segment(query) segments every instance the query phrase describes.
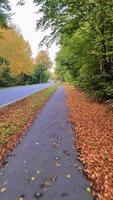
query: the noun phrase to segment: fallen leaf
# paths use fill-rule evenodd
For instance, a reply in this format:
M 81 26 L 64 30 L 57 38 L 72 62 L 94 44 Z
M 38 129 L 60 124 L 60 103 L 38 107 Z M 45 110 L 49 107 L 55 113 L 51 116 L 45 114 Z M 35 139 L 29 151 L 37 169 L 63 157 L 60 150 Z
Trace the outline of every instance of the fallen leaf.
M 55 163 L 56 167 L 61 167 L 61 164 L 59 163 Z
M 32 181 L 35 181 L 36 179 L 33 175 L 31 178 Z
M 39 174 L 42 172 L 39 170 L 38 169 L 36 173 Z
M 2 193 L 6 191 L 7 190 L 6 187 L 2 187 L 4 188 L 1 188 L 0 192 Z
M 51 185 L 49 181 L 45 181 L 45 182 L 41 184 L 40 188 L 45 190 L 46 192 L 48 189 Z
M 67 179 L 70 179 L 71 177 L 70 173 L 69 175 L 68 173 L 66 176 Z
M 60 160 L 60 157 L 55 157 L 55 160 Z
M 54 182 L 57 180 L 57 176 L 53 176 L 55 177 L 51 177 L 50 179 L 53 183 Z
M 24 200 L 25 199 L 25 195 L 23 193 L 19 198 L 19 200 Z
M 3 185 L 7 185 L 8 183 L 8 181 L 5 181 Z
M 86 190 L 87 192 L 91 193 L 91 191 L 90 187 L 87 187 Z
M 42 193 L 37 192 L 34 194 L 34 198 L 38 200 L 44 196 L 44 194 Z
M 69 113 L 69 120 L 73 125 L 75 133 L 76 143 L 76 147 L 73 146 L 74 152 L 77 148 L 78 155 L 78 159 L 83 163 L 84 167 L 84 171 L 87 176 L 91 181 L 93 190 L 92 192 L 94 197 L 95 197 L 99 200 L 112 200 L 113 194 L 113 157 L 113 107 L 112 103 L 103 103 L 103 104 L 93 101 L 86 93 L 69 86 L 65 86 L 67 97 L 67 105 Z M 81 172 L 82 172 L 82 167 L 74 166 Z M 87 189 L 89 193 L 91 189 Z

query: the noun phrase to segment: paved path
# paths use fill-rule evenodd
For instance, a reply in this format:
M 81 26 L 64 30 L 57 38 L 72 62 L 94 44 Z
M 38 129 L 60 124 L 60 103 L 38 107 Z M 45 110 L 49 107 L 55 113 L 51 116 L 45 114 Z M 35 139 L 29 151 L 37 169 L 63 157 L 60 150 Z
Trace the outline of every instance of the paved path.
M 67 113 L 65 103 L 65 95 L 63 87 L 59 87 L 57 91 L 46 105 L 43 110 L 39 116 L 34 122 L 32 126 L 29 130 L 27 134 L 21 143 L 13 153 L 11 157 L 9 157 L 8 162 L 0 172 L 0 186 L 4 192 L 0 194 L 0 200 L 52 200 L 92 200 L 90 193 L 86 192 L 86 188 L 89 186 L 89 182 L 86 180 L 81 171 L 81 165 L 77 159 L 77 153 L 74 147 L 73 140 L 73 136 L 74 136 L 72 128 L 68 121 Z
M 10 104 L 16 101 L 28 96 L 33 94 L 34 93 L 38 92 L 53 85 L 55 83 L 52 81 L 48 83 L 38 84 L 24 86 L 20 86 L 14 87 L 4 88 L 0 89 L 0 107 L 2 107 Z

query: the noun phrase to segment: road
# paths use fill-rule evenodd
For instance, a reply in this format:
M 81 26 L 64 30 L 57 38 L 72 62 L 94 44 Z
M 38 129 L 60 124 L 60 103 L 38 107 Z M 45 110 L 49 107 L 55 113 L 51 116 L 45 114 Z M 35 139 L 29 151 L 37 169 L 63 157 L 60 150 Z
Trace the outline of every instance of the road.
M 30 85 L 24 86 L 12 87 L 8 88 L 4 88 L 0 89 L 0 107 L 2 107 L 10 104 L 15 102 L 16 101 L 28 96 L 32 95 L 32 94 L 40 91 L 53 85 L 54 84 L 53 80 L 52 82 L 40 84 Z
M 83 167 L 77 158 L 77 151 L 74 145 L 74 133 L 72 125 L 68 121 L 68 115 L 66 106 L 65 102 L 66 98 L 66 95 L 63 87 L 59 87 L 55 93 L 49 101 L 45 106 L 40 114 L 37 118 L 33 123 L 27 134 L 22 141 L 9 157 L 5 165 L 0 170 L 0 200 L 93 200 L 93 198 L 87 190 L 90 184 L 83 175 L 82 170 Z

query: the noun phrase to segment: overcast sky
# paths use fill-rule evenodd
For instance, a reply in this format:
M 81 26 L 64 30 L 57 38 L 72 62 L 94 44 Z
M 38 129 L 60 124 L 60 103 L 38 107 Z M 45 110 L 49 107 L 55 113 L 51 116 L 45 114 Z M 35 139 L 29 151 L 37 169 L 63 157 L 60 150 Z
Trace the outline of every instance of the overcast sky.
M 37 20 L 39 16 L 37 16 L 36 12 L 36 8 L 32 0 L 26 0 L 26 2 L 24 6 L 16 6 L 18 0 L 9 0 L 12 8 L 12 12 L 15 13 L 12 17 L 12 22 L 20 28 L 21 32 L 26 40 L 28 40 L 31 46 L 32 50 L 32 54 L 34 58 L 36 57 L 37 53 L 40 49 L 39 48 L 39 44 L 42 39 L 44 36 L 49 34 L 49 30 L 45 32 L 39 31 L 41 30 L 36 31 L 36 18 Z M 57 50 L 58 52 L 58 48 L 54 43 L 53 45 L 49 51 L 50 52 L 50 56 L 52 60 L 53 61 L 54 61 Z

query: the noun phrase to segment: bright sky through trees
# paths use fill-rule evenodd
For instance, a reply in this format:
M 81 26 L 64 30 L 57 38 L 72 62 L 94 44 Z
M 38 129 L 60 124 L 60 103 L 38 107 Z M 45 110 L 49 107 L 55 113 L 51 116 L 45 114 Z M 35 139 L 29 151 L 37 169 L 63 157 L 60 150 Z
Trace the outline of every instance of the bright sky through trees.
M 32 53 L 33 57 L 36 57 L 37 53 L 40 49 L 39 48 L 39 44 L 43 38 L 44 36 L 49 34 L 49 30 L 43 32 L 40 30 L 36 31 L 36 24 L 37 16 L 36 12 L 37 10 L 32 0 L 26 0 L 26 4 L 23 6 L 16 6 L 17 2 L 17 0 L 9 0 L 12 8 L 12 12 L 15 14 L 12 17 L 12 23 L 13 23 L 19 27 L 25 39 L 29 41 L 30 44 L 32 49 Z M 57 50 L 58 52 L 58 48 L 54 43 L 53 45 L 48 52 L 50 52 L 50 56 L 52 60 L 53 61 L 54 61 Z

